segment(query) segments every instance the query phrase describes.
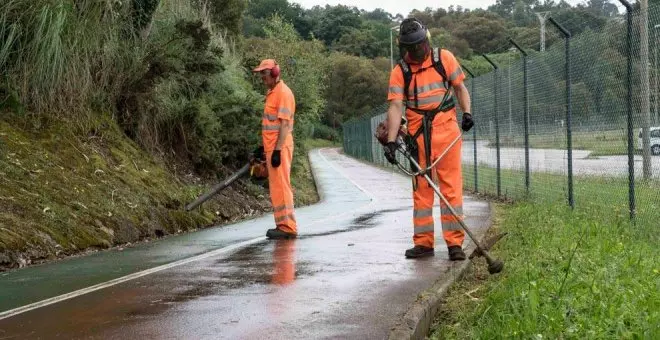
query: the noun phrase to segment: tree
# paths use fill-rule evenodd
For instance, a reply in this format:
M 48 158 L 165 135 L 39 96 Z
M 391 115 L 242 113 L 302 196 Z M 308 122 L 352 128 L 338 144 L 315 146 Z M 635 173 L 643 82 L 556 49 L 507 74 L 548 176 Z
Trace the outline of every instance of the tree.
M 600 31 L 605 25 L 608 19 L 597 15 L 588 9 L 584 8 L 574 8 L 572 9 L 567 9 L 559 11 L 556 15 L 552 15 L 557 21 L 570 31 L 573 36 L 577 35 L 589 28 L 595 31 Z
M 245 1 L 241 0 L 210 0 L 209 3 L 213 20 L 216 25 L 225 30 L 232 36 L 237 36 L 241 33 L 242 19 L 246 6 Z
M 589 0 L 587 4 L 587 8 L 595 15 L 600 16 L 611 18 L 616 16 L 619 14 L 618 7 L 609 0 Z
M 414 10 L 410 13 L 410 16 L 416 18 L 426 25 L 428 27 L 430 27 L 435 26 L 435 22 L 432 9 L 427 7 L 424 11 Z
M 270 18 L 264 28 L 266 38 L 253 37 L 246 39 L 242 48 L 245 54 L 244 65 L 245 69 L 251 69 L 263 59 L 268 58 L 273 58 L 278 61 L 282 70 L 282 79 L 287 83 L 294 93 L 296 98 L 296 123 L 294 131 L 296 141 L 301 142 L 306 133 L 313 124 L 319 121 L 325 104 L 323 96 L 326 82 L 326 73 L 324 50 L 323 44 L 319 40 L 304 41 L 300 36 L 291 23 L 287 22 L 277 14 Z M 261 80 L 253 76 L 255 86 L 261 87 Z
M 250 0 L 246 3 L 248 4 L 246 14 L 258 19 L 269 19 L 274 14 L 278 14 L 280 18 L 284 21 L 292 23 L 299 17 L 302 15 L 303 11 L 299 4 L 293 4 L 286 0 Z M 226 0 L 218 0 L 221 1 L 228 1 Z
M 361 16 L 363 19 L 370 20 L 386 24 L 390 25 L 389 24 L 393 22 L 393 17 L 391 14 L 380 8 L 376 8 L 376 9 L 370 12 L 366 11 L 361 11 Z
M 332 6 L 326 5 L 323 15 L 318 19 L 318 26 L 315 27 L 314 32 L 315 37 L 325 42 L 326 46 L 331 46 L 333 42 L 337 41 L 344 34 L 348 33 L 353 28 L 359 28 L 362 23 L 358 9 L 354 7 L 350 7 L 342 5 Z
M 497 15 L 486 12 L 472 13 L 461 20 L 451 32 L 455 36 L 468 42 L 471 48 L 478 53 L 482 53 L 491 52 L 505 43 L 507 37 L 505 21 Z
M 329 59 L 328 84 L 325 94 L 327 102 L 324 117 L 324 121 L 327 125 L 336 126 L 349 119 L 369 113 L 372 109 L 386 100 L 389 75 L 388 70 L 384 71 L 372 61 L 368 59 L 334 52 Z
M 367 21 L 359 28 L 351 28 L 336 41 L 332 45 L 332 50 L 344 52 L 356 56 L 362 56 L 370 58 L 374 58 L 378 56 L 389 56 L 390 49 L 389 36 L 389 25 L 378 22 L 372 21 Z
M 469 43 L 465 40 L 454 36 L 447 31 L 441 29 L 435 28 L 430 28 L 431 38 L 431 42 L 432 46 L 437 47 L 443 48 L 451 51 L 455 56 L 460 57 L 466 58 L 470 56 L 472 52 L 470 48 Z

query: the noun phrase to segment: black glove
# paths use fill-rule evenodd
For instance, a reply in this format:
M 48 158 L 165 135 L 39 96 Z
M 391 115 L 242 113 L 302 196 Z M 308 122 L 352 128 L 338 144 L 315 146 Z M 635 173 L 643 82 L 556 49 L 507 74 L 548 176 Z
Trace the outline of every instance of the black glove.
M 463 131 L 467 132 L 468 131 L 474 126 L 474 122 L 473 122 L 471 114 L 467 112 L 463 113 L 461 128 L 462 126 Z
M 280 166 L 281 162 L 281 151 L 279 150 L 274 150 L 271 157 L 271 164 L 273 168 L 276 168 Z
M 264 145 L 260 146 L 253 151 L 253 157 L 259 160 L 265 160 L 266 156 L 265 157 Z
M 385 150 L 384 154 L 386 159 L 392 164 L 396 165 L 397 163 L 395 151 L 396 151 L 397 147 L 395 142 L 388 142 L 385 146 Z

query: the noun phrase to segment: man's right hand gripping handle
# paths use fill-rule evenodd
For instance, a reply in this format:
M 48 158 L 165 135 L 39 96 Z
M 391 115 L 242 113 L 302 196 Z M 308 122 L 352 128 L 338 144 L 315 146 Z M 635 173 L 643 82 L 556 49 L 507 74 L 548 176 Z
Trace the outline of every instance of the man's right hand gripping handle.
M 395 142 L 388 142 L 385 146 L 385 154 L 384 152 L 385 157 L 390 163 L 395 165 L 397 164 L 396 155 L 396 151 L 397 147 Z

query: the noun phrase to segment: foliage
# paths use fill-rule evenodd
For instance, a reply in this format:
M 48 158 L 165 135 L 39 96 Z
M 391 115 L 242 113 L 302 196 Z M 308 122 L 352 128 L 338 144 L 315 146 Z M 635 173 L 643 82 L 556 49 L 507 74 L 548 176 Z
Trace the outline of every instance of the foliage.
M 522 338 L 657 338 L 660 333 L 660 296 L 657 289 L 660 275 L 657 265 L 660 255 L 657 247 L 658 237 L 656 233 L 657 209 L 646 209 L 634 225 L 627 220 L 625 180 L 579 178 L 575 194 L 584 198 L 579 209 L 571 210 L 559 195 L 547 195 L 513 205 L 498 207 L 497 219 L 500 231 L 510 233 L 495 246 L 494 255 L 506 261 L 504 272 L 498 276 L 489 276 L 484 272 L 468 273 L 466 281 L 462 281 L 448 293 L 448 300 L 430 337 L 434 339 L 485 339 L 505 337 Z M 561 187 L 565 181 L 564 176 L 538 175 L 534 178 L 537 188 Z M 652 202 L 658 191 L 651 185 L 639 185 L 637 194 L 640 201 Z M 489 183 L 495 176 L 494 169 L 479 168 L 480 183 Z M 516 180 L 523 173 L 503 172 L 503 181 Z M 475 267 L 486 267 L 482 259 Z
M 208 2 L 201 0 L 197 0 L 210 7 L 211 17 L 213 21 L 217 26 L 217 29 L 224 30 L 232 37 L 237 37 L 241 35 L 242 31 L 242 20 L 246 5 L 245 1 L 241 0 L 207 0 Z
M 389 55 L 390 50 L 388 25 L 371 21 L 367 21 L 359 28 L 350 28 L 337 40 L 332 45 L 332 49 L 342 52 L 357 56 L 363 56 L 371 59 L 380 56 Z
M 387 97 L 387 89 L 389 78 L 389 72 L 383 72 L 376 68 L 375 64 L 370 60 L 340 53 L 333 53 L 329 59 L 327 88 L 325 94 L 328 103 L 326 107 L 324 121 L 327 125 L 335 127 L 356 116 L 360 116 L 371 111 L 376 106 L 386 101 Z
M 235 131 L 258 129 L 260 119 L 254 114 L 260 98 L 244 78 L 239 59 L 232 52 L 226 40 L 209 25 L 210 19 L 191 7 L 185 7 L 174 14 L 165 8 L 155 16 L 155 28 L 148 45 L 148 53 L 142 62 L 150 66 L 126 83 L 117 101 L 119 123 L 127 134 L 149 149 L 191 163 L 199 170 L 216 169 L 224 164 L 230 164 L 244 160 L 249 151 L 257 144 L 257 136 Z
M 339 132 L 335 129 L 326 125 L 322 124 L 315 124 L 314 126 L 313 133 L 312 137 L 318 139 L 336 142 L 340 140 Z
M 282 79 L 293 91 L 296 101 L 296 107 L 294 131 L 294 138 L 298 143 L 308 136 L 312 125 L 319 120 L 325 104 L 323 93 L 325 89 L 325 61 L 322 42 L 316 41 L 303 41 L 294 28 L 292 24 L 285 22 L 279 15 L 275 15 L 269 20 L 268 24 L 264 29 L 268 38 L 253 37 L 246 39 L 243 48 L 245 55 L 244 64 L 246 69 L 252 69 L 263 59 L 271 58 L 276 60 L 280 65 L 282 72 Z M 261 80 L 257 77 L 253 77 L 253 82 L 257 87 L 261 86 Z M 262 86 L 261 90 L 264 94 L 266 90 Z
M 8 0 L 0 4 L 0 74 L 2 85 L 9 93 L 14 93 L 22 108 L 31 115 L 50 116 L 74 118 L 86 115 L 90 104 L 106 108 L 113 100 L 125 79 L 140 67 L 135 57 L 144 52 L 139 46 L 135 46 L 130 6 L 115 3 L 111 6 L 95 1 L 77 1 L 74 6 L 68 1 L 42 1 Z M 145 20 L 140 13 L 140 19 L 135 19 L 141 28 Z M 80 124 L 84 124 L 85 119 L 79 119 Z

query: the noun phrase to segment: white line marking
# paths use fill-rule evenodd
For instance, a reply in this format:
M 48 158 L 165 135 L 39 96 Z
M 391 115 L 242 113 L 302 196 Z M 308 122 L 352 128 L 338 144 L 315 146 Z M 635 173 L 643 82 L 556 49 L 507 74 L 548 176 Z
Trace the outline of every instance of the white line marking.
M 0 313 L 0 320 L 7 318 L 55 303 L 74 298 L 79 296 L 115 285 L 144 276 L 185 264 L 230 252 L 238 248 L 256 243 L 267 239 L 265 236 L 245 241 L 209 252 L 156 267 L 131 274 L 102 283 L 71 292 L 30 304 Z
M 215 256 L 232 251 L 238 248 L 262 241 L 266 240 L 266 236 L 248 240 L 209 252 L 156 267 L 131 274 L 105 282 L 54 297 L 23 306 L 0 313 L 0 320 L 1 320 L 36 309 L 60 302 L 125 282 L 141 277 L 165 270 L 185 264 Z M 337 215 L 330 216 L 320 220 L 316 220 L 317 223 L 330 219 L 335 219 L 341 216 L 360 210 L 365 207 L 370 207 L 376 203 L 376 197 L 359 185 L 340 170 L 321 153 L 321 149 L 317 149 L 317 154 L 333 169 L 363 192 L 369 197 L 371 202 L 357 209 Z M 338 156 L 342 156 L 337 153 Z

